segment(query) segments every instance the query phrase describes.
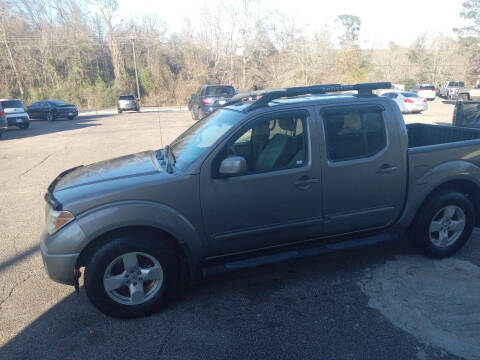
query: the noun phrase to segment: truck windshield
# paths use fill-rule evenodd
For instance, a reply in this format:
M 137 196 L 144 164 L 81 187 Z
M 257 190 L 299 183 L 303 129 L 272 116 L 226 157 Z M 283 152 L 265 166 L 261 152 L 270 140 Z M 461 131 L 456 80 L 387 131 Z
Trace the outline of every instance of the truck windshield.
M 188 167 L 196 160 L 208 151 L 221 137 L 245 116 L 241 112 L 225 109 L 220 109 L 194 124 L 169 145 L 176 159 L 175 167 L 182 170 Z

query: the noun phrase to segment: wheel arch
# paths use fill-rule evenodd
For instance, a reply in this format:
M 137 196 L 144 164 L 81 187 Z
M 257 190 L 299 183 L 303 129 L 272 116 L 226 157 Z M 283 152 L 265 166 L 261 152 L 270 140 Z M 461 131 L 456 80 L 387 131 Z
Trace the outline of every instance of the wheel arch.
M 133 226 L 126 226 L 117 228 L 104 232 L 92 240 L 84 247 L 80 253 L 76 263 L 76 268 L 80 268 L 86 266 L 89 258 L 98 248 L 118 235 L 127 233 L 128 232 L 137 234 L 140 233 L 147 233 L 153 235 L 154 239 L 167 243 L 178 255 L 182 267 L 181 272 L 183 278 L 187 281 L 195 279 L 197 275 L 196 266 L 193 264 L 188 255 L 188 251 L 172 234 L 165 230 L 154 226 L 137 225 Z
M 414 213 L 415 215 L 409 225 L 409 229 L 414 224 L 414 220 L 428 202 L 434 197 L 446 192 L 456 191 L 465 194 L 470 200 L 474 206 L 476 219 L 475 222 L 475 226 L 480 226 L 480 188 L 478 184 L 473 181 L 461 178 L 459 179 L 450 180 L 438 185 L 429 192 L 417 208 Z
M 102 243 L 120 232 L 129 231 L 146 231 L 155 234 L 155 239 L 168 242 L 180 255 L 181 259 L 185 261 L 190 278 L 196 281 L 198 274 L 198 266 L 203 257 L 206 250 L 206 244 L 199 229 L 200 225 L 195 225 L 190 221 L 198 221 L 198 219 L 189 219 L 177 210 L 163 204 L 146 201 L 118 201 L 92 209 L 78 216 L 77 222 L 84 234 L 84 238 L 72 251 L 80 254 L 80 264 L 84 264 L 88 255 Z

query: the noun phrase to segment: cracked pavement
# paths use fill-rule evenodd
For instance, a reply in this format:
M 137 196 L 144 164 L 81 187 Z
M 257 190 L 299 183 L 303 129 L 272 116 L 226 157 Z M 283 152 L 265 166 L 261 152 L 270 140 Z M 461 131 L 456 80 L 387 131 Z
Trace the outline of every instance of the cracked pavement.
M 29 130 L 9 130 L 0 141 L 0 230 L 0 359 L 106 359 L 130 357 L 136 359 L 243 359 L 247 358 L 286 359 L 304 358 L 367 359 L 445 359 L 470 358 L 472 354 L 440 341 L 430 326 L 425 333 L 405 315 L 411 309 L 424 321 L 451 327 L 452 338 L 461 333 L 462 318 L 456 319 L 454 326 L 445 318 L 435 318 L 414 293 L 421 291 L 414 283 L 429 284 L 427 275 L 434 276 L 432 261 L 419 257 L 403 242 L 291 261 L 230 274 L 208 280 L 187 290 L 184 297 L 161 312 L 141 319 L 123 320 L 109 318 L 98 312 L 89 302 L 82 287 L 78 297 L 73 288 L 50 281 L 44 271 L 38 248 L 38 240 L 44 224 L 44 191 L 57 174 L 65 169 L 135 152 L 163 147 L 192 123 L 190 113 L 168 110 L 160 112 L 87 115 L 71 121 L 33 121 Z M 434 123 L 451 121 L 453 107 L 438 100 L 423 115 L 407 115 L 405 121 Z M 469 244 L 451 260 L 470 263 L 462 268 L 471 269 L 475 275 L 480 262 L 480 231 L 476 230 Z M 462 281 L 463 290 L 468 286 L 469 276 L 463 273 L 457 278 L 454 273 L 445 278 L 449 289 L 455 289 L 455 281 Z M 461 298 L 454 303 L 466 314 L 477 309 Z M 435 308 L 439 311 L 449 304 L 436 299 Z M 384 286 L 398 277 L 390 293 Z M 480 332 L 480 325 L 471 322 L 472 331 Z M 438 268 L 442 271 L 448 271 L 447 263 Z

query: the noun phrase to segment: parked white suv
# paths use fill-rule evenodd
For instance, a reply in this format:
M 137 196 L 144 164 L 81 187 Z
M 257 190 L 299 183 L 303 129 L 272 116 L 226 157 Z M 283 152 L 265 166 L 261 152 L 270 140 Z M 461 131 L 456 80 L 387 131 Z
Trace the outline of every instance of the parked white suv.
M 435 100 L 436 96 L 436 90 L 434 85 L 425 83 L 421 83 L 417 84 L 415 89 L 414 92 L 416 92 L 419 96 L 428 100 Z
M 25 107 L 21 100 L 17 99 L 0 99 L 0 106 L 3 110 L 8 122 L 8 126 L 16 126 L 22 129 L 27 129 L 30 124 L 30 119 Z

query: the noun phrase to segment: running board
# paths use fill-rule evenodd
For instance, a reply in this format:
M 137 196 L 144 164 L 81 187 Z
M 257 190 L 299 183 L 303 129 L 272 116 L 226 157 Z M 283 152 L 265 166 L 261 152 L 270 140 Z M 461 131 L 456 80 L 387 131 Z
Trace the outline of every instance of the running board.
M 269 264 L 305 257 L 311 257 L 326 253 L 342 250 L 351 249 L 359 247 L 370 246 L 398 239 L 398 234 L 394 233 L 383 233 L 362 238 L 333 243 L 324 244 L 313 247 L 296 249 L 289 250 L 268 255 L 248 258 L 244 259 L 206 266 L 202 268 L 203 277 L 210 277 L 233 271 Z

